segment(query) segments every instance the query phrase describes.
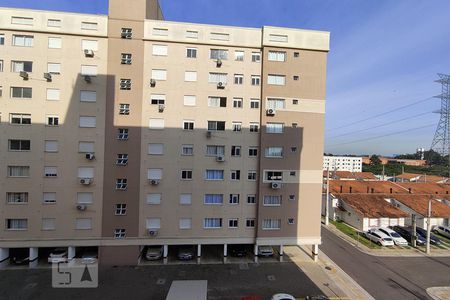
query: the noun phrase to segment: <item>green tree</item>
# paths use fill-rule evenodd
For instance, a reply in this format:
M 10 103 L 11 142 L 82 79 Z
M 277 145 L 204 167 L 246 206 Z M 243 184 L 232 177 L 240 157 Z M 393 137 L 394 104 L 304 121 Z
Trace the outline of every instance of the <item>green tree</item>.
M 378 155 L 372 155 L 370 158 L 370 165 L 375 166 L 381 165 L 381 161 Z

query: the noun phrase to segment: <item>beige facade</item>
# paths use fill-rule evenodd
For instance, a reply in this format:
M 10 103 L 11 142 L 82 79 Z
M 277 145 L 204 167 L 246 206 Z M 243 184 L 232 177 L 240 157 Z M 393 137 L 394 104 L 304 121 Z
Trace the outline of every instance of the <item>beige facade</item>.
M 99 246 L 100 261 L 106 264 L 134 264 L 142 246 L 153 245 L 171 245 L 211 245 L 243 244 L 264 245 L 320 244 L 320 212 L 325 95 L 326 59 L 329 48 L 329 34 L 325 32 L 269 27 L 258 29 L 171 22 L 163 20 L 157 1 L 134 0 L 129 9 L 124 10 L 120 1 L 110 1 L 109 16 L 100 16 L 25 10 L 1 9 L 0 32 L 4 37 L 0 59 L 4 62 L 0 78 L 3 91 L 0 106 L 2 126 L 1 141 L 2 168 L 5 174 L 27 172 L 26 168 L 7 168 L 29 166 L 29 175 L 23 178 L 5 176 L 0 178 L 5 201 L 0 203 L 0 217 L 5 223 L 5 229 L 0 231 L 0 248 L 70 246 Z M 7 150 L 8 140 L 31 140 L 31 149 L 24 151 Z M 11 98 L 11 87 L 32 87 L 32 99 Z M 26 81 L 16 72 L 20 66 L 14 61 L 33 61 Z M 21 196 L 6 193 L 28 193 L 27 203 L 9 204 L 8 199 Z M 10 114 L 14 114 L 14 121 L 31 114 L 31 125 L 10 124 Z M 44 73 L 60 64 L 60 74 L 53 72 L 51 83 L 44 80 Z M 59 116 L 59 126 L 47 125 L 51 116 Z M 44 192 L 47 199 L 56 196 L 56 204 L 43 203 Z M 13 46 L 13 38 L 28 47 Z M 80 179 L 92 178 L 89 184 L 80 184 Z M 42 230 L 44 221 L 46 227 L 53 225 L 53 230 Z M 22 219 L 27 219 L 26 228 L 6 228 L 24 226 Z M 28 39 L 14 36 L 33 36 L 32 44 Z M 13 147 L 22 147 L 21 142 L 13 141 Z M 14 89 L 15 94 L 29 91 Z M 94 159 L 85 158 L 92 152 Z

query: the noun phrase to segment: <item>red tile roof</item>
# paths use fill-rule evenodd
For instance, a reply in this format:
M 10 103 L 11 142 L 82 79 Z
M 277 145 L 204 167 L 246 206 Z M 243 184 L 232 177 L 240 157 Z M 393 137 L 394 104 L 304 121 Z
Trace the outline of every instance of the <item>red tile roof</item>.
M 343 180 L 330 180 L 330 193 L 362 193 L 367 194 L 380 193 L 384 194 L 397 193 L 408 193 L 408 189 L 402 187 L 397 184 L 387 181 L 365 181 Z
M 401 195 L 395 194 L 397 195 L 385 195 L 386 198 L 393 198 L 407 206 L 421 215 L 426 216 L 428 211 L 428 203 L 430 199 L 431 195 L 423 195 L 407 194 Z M 433 199 L 432 202 L 432 217 L 450 218 L 450 206 Z
M 338 194 L 334 196 L 343 201 L 364 217 L 371 218 L 389 217 L 390 218 L 401 218 L 408 217 L 409 215 L 396 207 L 392 205 L 385 200 L 386 196 L 385 195 L 369 194 Z
M 407 189 L 409 194 L 409 190 L 411 190 L 411 193 L 416 194 L 449 194 L 450 192 L 450 185 L 448 184 L 436 183 L 426 182 L 428 183 L 418 182 L 407 182 L 403 183 L 397 183 L 397 185 L 401 186 Z

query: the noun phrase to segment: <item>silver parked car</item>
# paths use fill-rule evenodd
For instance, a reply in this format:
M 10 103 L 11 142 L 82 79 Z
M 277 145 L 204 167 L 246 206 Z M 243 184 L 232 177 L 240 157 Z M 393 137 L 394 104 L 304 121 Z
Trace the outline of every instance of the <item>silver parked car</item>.
M 403 237 L 393 230 L 389 228 L 380 227 L 382 228 L 378 228 L 378 230 L 387 235 L 393 239 L 395 245 L 402 246 L 406 246 L 408 245 L 408 241 L 405 239 Z
M 372 241 L 382 246 L 394 246 L 394 242 L 393 239 L 379 230 L 375 229 L 371 229 L 366 232 L 365 231 L 365 236 Z
M 145 259 L 150 261 L 157 260 L 161 259 L 163 255 L 163 247 L 161 246 L 154 247 L 154 246 L 152 247 L 148 247 L 145 254 Z
M 433 228 L 433 232 L 437 233 L 445 237 L 450 238 L 450 227 L 441 225 L 438 225 Z

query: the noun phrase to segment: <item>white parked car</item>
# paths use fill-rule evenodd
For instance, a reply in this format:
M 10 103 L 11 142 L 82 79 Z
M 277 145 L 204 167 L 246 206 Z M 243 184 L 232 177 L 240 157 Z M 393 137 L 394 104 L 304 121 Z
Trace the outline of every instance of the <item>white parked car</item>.
M 441 235 L 445 237 L 450 238 L 450 227 L 446 226 L 438 225 L 434 227 L 433 230 L 435 233 L 439 233 Z
M 389 228 L 380 227 L 382 228 L 378 228 L 378 230 L 387 235 L 393 239 L 395 245 L 403 246 L 407 246 L 408 244 L 407 240 L 400 236 L 398 233 L 393 230 Z
M 375 229 L 371 229 L 366 232 L 365 231 L 365 236 L 369 239 L 378 244 L 382 246 L 394 246 L 394 242 L 393 239 L 379 230 Z
M 48 258 L 48 263 L 54 263 L 67 262 L 68 260 L 68 254 L 67 249 L 63 248 L 57 248 L 53 251 L 51 252 Z
M 270 257 L 274 255 L 274 252 L 272 247 L 270 246 L 259 246 L 258 249 L 258 256 L 265 257 Z
M 296 298 L 291 295 L 283 293 L 280 293 L 273 295 L 271 299 L 272 300 L 296 300 Z

